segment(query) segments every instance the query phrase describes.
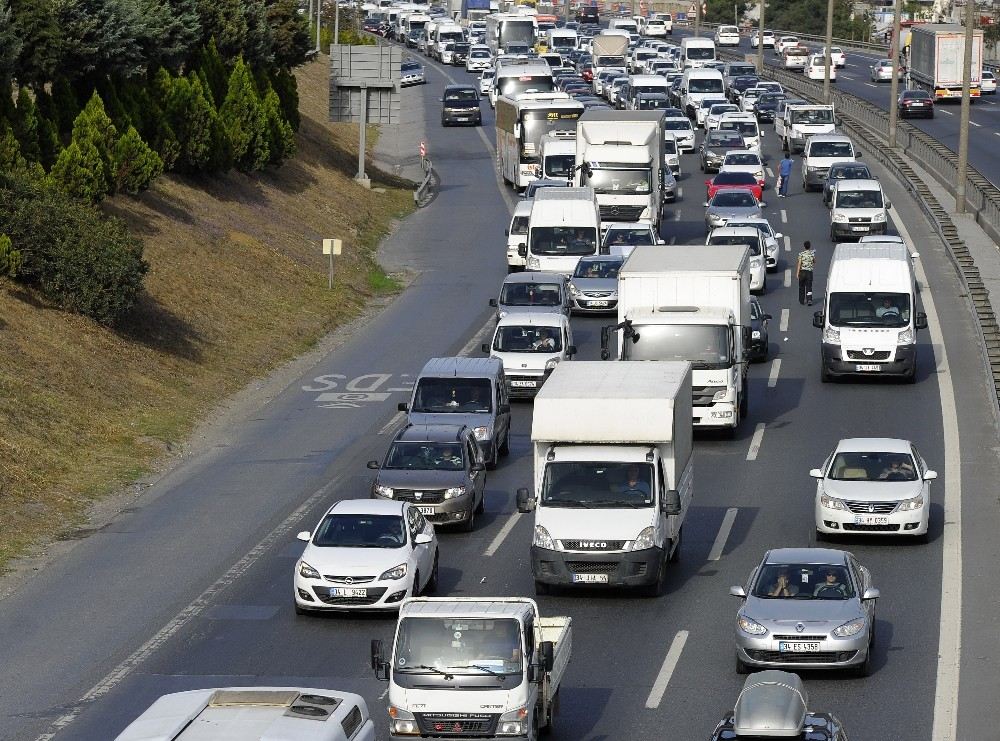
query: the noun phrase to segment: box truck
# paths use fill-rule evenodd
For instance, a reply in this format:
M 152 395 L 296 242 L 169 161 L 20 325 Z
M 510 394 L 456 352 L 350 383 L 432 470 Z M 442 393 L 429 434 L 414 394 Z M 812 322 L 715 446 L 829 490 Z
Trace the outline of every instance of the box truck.
M 964 78 L 964 27 L 958 24 L 918 24 L 911 27 L 908 68 L 910 79 L 914 86 L 926 90 L 936 99 L 961 98 Z M 983 55 L 983 31 L 977 28 L 973 33 L 973 42 L 970 84 L 970 95 L 974 98 L 980 97 L 980 89 Z

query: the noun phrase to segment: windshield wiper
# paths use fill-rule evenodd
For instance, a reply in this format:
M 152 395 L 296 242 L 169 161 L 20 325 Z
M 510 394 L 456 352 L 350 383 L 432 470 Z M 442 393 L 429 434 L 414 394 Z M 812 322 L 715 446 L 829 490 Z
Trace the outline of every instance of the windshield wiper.
M 595 500 L 587 503 L 599 507 L 613 507 L 636 508 L 644 508 L 650 504 L 627 501 L 615 500 Z
M 504 673 L 500 673 L 488 667 L 476 664 L 469 664 L 466 666 L 453 665 L 448 668 L 473 668 L 478 669 L 496 677 L 502 681 L 504 681 L 506 676 Z
M 427 665 L 415 665 L 399 669 L 398 671 L 402 673 L 418 673 L 411 671 L 415 669 L 426 670 L 444 676 L 446 680 L 451 680 L 455 677 L 453 674 L 444 671 L 436 667 Z
M 563 507 L 572 508 L 577 507 L 584 508 L 589 504 L 578 500 L 543 500 L 543 505 L 558 507 Z

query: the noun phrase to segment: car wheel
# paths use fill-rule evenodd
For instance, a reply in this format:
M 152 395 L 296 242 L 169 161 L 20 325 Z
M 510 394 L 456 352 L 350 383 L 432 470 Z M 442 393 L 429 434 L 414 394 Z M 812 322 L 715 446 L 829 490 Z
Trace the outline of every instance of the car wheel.
M 505 456 L 509 455 L 510 450 L 509 443 L 509 434 L 510 436 L 509 425 L 505 432 L 504 439 L 499 449 L 500 455 Z
M 821 358 L 821 372 L 820 377 L 821 383 L 828 383 L 832 381 L 832 376 L 831 376 Z
M 815 532 L 815 539 L 817 543 L 825 542 L 829 542 L 830 539 L 828 534 L 824 532 L 817 529 Z
M 534 588 L 535 594 L 541 596 L 550 594 L 551 590 L 550 585 L 544 583 L 536 580 L 534 583 Z
M 653 583 L 641 586 L 639 589 L 641 595 L 645 597 L 652 598 L 660 597 L 665 592 L 668 559 L 665 554 L 659 565 L 656 579 Z
M 679 561 L 680 555 L 680 551 L 682 543 L 683 535 L 683 526 L 678 532 L 676 543 L 674 545 L 674 549 L 672 553 L 669 558 L 669 562 L 675 562 Z
M 485 489 L 484 489 L 478 505 L 474 511 L 478 514 L 482 514 L 485 510 Z
M 436 550 L 434 558 L 431 575 L 427 583 L 424 588 L 424 593 L 433 593 L 437 591 L 439 583 L 439 552 Z
M 410 589 L 411 594 L 408 596 L 412 597 L 416 597 L 420 595 L 420 575 L 419 571 L 415 571 L 414 575 L 414 579 Z
M 870 676 L 872 669 L 872 657 L 874 645 L 873 635 L 869 642 L 865 660 L 860 664 L 855 667 L 853 667 L 852 672 L 855 677 L 862 678 Z
M 903 376 L 903 383 L 908 384 L 914 384 L 916 381 L 917 364 L 914 362 L 913 366 L 908 374 Z
M 736 673 L 740 675 L 745 675 L 750 673 L 751 668 L 736 655 L 735 662 Z
M 493 470 L 496 468 L 498 460 L 498 450 L 495 442 L 491 448 L 490 454 L 486 459 L 485 463 L 487 470 Z
M 295 614 L 299 616 L 312 616 L 313 612 L 312 611 L 302 607 L 296 602 L 292 602 L 294 603 Z
M 472 532 L 475 527 L 475 519 L 477 507 L 474 505 L 470 510 L 468 519 L 463 523 L 461 527 L 462 531 L 467 532 Z

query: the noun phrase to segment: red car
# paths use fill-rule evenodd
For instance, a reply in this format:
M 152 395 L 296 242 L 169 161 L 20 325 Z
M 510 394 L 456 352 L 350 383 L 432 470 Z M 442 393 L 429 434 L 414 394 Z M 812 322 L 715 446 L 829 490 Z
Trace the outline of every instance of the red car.
M 579 73 L 582 78 L 589 83 L 592 83 L 593 79 L 594 69 L 591 63 L 583 66 Z
M 705 181 L 707 189 L 707 200 L 711 200 L 716 193 L 722 190 L 742 189 L 750 191 L 758 201 L 762 200 L 762 194 L 763 188 L 751 172 L 721 172 L 712 179 Z

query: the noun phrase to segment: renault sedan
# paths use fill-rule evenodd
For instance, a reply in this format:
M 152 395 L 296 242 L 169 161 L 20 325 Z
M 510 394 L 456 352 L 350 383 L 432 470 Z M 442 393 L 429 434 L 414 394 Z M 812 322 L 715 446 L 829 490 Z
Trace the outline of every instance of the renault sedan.
M 842 440 L 820 468 L 812 469 L 809 474 L 817 480 L 815 499 L 815 520 L 818 539 L 836 534 L 904 535 L 926 538 L 930 505 L 930 482 L 937 478 L 937 473 L 931 470 L 910 441 L 882 438 L 855 438 Z
M 761 668 L 814 669 L 845 669 L 866 677 L 871 671 L 875 626 L 875 604 L 881 593 L 872 586 L 871 573 L 846 551 L 817 548 L 785 548 L 768 551 L 759 565 L 752 570 L 744 586 L 731 586 L 730 594 L 743 600 L 735 619 L 736 671 L 742 674 Z

